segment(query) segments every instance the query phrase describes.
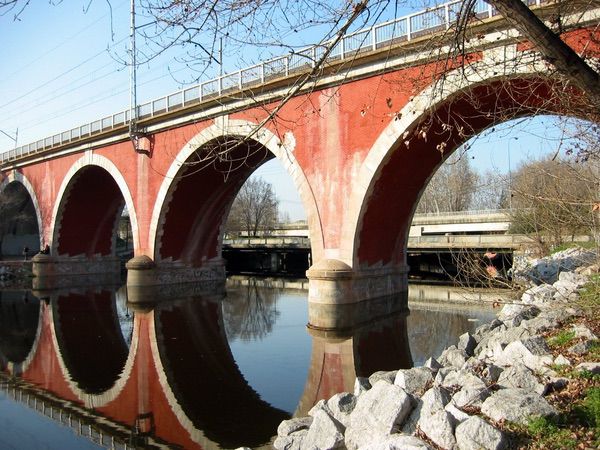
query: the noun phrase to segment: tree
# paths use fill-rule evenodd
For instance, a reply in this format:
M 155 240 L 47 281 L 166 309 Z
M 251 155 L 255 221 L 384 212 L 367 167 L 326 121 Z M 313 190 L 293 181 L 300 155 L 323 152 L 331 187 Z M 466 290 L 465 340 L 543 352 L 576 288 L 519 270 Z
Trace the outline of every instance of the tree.
M 513 210 L 511 214 L 511 232 L 531 234 L 543 249 L 560 245 L 564 240 L 580 234 L 596 235 L 596 214 L 592 207 L 598 202 L 598 182 L 597 165 L 589 163 L 578 163 L 570 160 L 547 157 L 547 158 L 525 164 L 519 168 L 513 179 Z
M 241 189 L 233 203 L 228 219 L 226 228 L 230 232 L 241 231 L 245 231 L 248 236 L 256 236 L 261 232 L 265 232 L 274 228 L 278 218 L 278 200 L 273 190 L 272 185 L 259 177 L 248 179 Z
M 464 155 L 457 157 L 453 155 L 441 166 L 431 179 L 424 192 L 417 207 L 417 213 L 433 213 L 457 211 L 463 211 L 470 208 L 478 181 L 478 174 L 470 167 L 470 160 Z

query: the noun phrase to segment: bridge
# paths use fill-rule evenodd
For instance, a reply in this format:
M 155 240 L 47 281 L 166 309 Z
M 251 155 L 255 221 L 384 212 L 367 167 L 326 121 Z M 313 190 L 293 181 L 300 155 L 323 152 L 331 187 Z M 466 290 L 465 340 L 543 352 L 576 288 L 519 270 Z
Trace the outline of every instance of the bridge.
M 131 288 L 207 280 L 223 280 L 225 276 L 222 254 L 223 225 L 236 193 L 255 168 L 271 158 L 278 158 L 296 185 L 307 214 L 313 262 L 309 272 L 309 302 L 330 304 L 354 302 L 407 290 L 407 247 L 412 214 L 425 185 L 444 159 L 469 138 L 502 121 L 543 112 L 563 115 L 566 95 L 572 104 L 585 97 L 571 87 L 555 92 L 557 80 L 553 70 L 527 42 L 485 3 L 480 1 L 465 44 L 465 54 L 455 59 L 444 53 L 460 2 L 452 2 L 345 36 L 317 74 L 311 66 L 324 49 L 317 46 L 226 75 L 139 106 L 140 133 L 130 140 L 126 110 L 10 151 L 1 157 L 0 190 L 20 191 L 30 198 L 42 248 L 48 247 L 48 254 L 35 256 L 32 267 L 39 283 L 48 283 L 67 274 L 111 274 L 120 271 L 115 251 L 115 231 L 122 208 L 126 207 L 132 222 L 134 257 L 127 265 L 127 283 Z M 564 20 L 563 41 L 587 57 L 598 57 L 598 9 L 588 9 Z M 546 19 L 553 13 L 554 4 L 529 1 L 532 9 Z M 310 81 L 287 99 L 297 80 L 310 75 Z M 439 38 L 434 54 L 426 48 L 433 37 Z

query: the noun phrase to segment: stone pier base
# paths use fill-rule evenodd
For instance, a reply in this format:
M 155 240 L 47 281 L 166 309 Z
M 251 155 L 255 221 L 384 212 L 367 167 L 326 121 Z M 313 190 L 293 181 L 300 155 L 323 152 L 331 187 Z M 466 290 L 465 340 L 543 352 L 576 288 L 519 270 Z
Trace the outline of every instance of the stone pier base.
M 176 262 L 164 262 L 156 263 L 146 256 L 133 257 L 126 265 L 127 271 L 127 281 L 128 301 L 133 303 L 140 302 L 151 302 L 159 298 L 178 296 L 177 292 L 181 290 L 188 292 L 191 286 L 196 286 L 192 291 L 197 292 L 219 292 L 224 290 L 226 276 L 224 260 L 220 259 L 211 261 L 200 267 L 192 267 Z
M 34 289 L 52 289 L 103 284 L 113 284 L 119 282 L 121 270 L 119 258 L 114 256 L 101 256 L 88 258 L 78 256 L 74 257 L 56 256 L 38 254 L 31 259 L 33 279 L 32 284 Z
M 354 270 L 341 261 L 327 259 L 319 262 L 311 267 L 306 273 L 309 280 L 309 302 L 315 304 L 330 304 L 335 305 L 356 303 L 374 299 L 396 295 L 406 295 L 408 288 L 408 267 L 388 267 Z

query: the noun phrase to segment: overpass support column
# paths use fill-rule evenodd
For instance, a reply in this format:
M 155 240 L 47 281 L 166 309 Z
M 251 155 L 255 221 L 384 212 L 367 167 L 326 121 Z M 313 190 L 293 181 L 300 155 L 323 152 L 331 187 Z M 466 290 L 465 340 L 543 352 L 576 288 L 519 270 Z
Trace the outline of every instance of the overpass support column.
M 334 305 L 355 303 L 377 299 L 389 296 L 402 296 L 406 303 L 406 294 L 408 290 L 408 266 L 383 267 L 355 270 L 343 262 L 335 259 L 324 259 L 313 265 L 306 273 L 309 280 L 309 302 L 313 304 L 327 304 Z

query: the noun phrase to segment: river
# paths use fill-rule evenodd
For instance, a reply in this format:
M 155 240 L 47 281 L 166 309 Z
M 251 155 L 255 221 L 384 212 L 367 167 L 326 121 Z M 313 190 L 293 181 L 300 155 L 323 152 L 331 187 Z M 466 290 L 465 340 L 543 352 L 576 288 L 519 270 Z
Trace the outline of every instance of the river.
M 502 294 L 467 291 L 444 286 L 410 285 L 408 311 L 400 307 L 402 300 L 392 298 L 362 309 L 353 309 L 339 327 L 325 329 L 306 326 L 315 311 L 308 311 L 306 281 L 231 277 L 224 292 L 179 293 L 168 300 L 136 307 L 128 303 L 125 288 L 102 288 L 71 290 L 53 294 L 19 290 L 0 290 L 0 449 L 132 448 L 139 445 L 148 448 L 235 448 L 242 445 L 267 448 L 279 422 L 295 414 L 304 415 L 320 398 L 328 398 L 336 392 L 352 390 L 355 376 L 368 376 L 371 372 L 422 364 L 429 356 L 436 356 L 463 333 L 471 330 L 496 315 L 490 304 Z

